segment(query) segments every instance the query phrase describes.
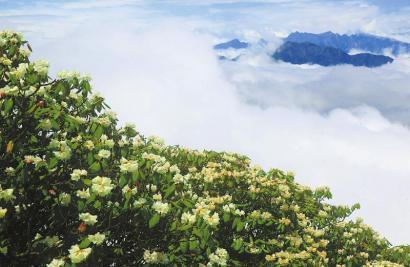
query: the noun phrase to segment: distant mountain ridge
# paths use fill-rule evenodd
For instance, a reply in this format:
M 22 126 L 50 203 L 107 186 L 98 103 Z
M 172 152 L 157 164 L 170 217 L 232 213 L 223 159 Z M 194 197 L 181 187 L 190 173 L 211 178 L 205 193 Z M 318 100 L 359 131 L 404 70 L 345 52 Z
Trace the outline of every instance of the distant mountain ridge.
M 349 35 L 345 34 L 339 34 L 328 31 L 323 33 L 318 34 L 302 32 L 294 32 L 284 39 L 285 42 L 311 43 L 315 45 L 332 47 L 340 49 L 347 53 L 353 49 L 361 50 L 378 54 L 383 54 L 387 50 L 391 51 L 392 54 L 396 56 L 401 53 L 410 53 L 410 43 L 407 43 L 392 39 L 369 34 L 361 33 Z
M 375 55 L 368 53 L 363 53 L 354 55 L 350 55 L 340 49 L 328 46 L 320 46 L 312 43 L 304 42 L 306 43 L 291 42 L 287 41 L 271 56 L 275 59 L 294 64 L 317 64 L 323 66 L 333 66 L 343 64 L 349 64 L 354 66 L 377 67 L 391 62 L 394 60 L 389 57 L 381 55 Z
M 214 46 L 214 49 L 219 50 L 223 50 L 232 48 L 235 49 L 241 49 L 248 48 L 249 44 L 250 43 L 239 41 L 241 40 L 235 39 L 233 39 L 227 42 L 221 43 Z
M 287 37 L 283 39 L 284 44 L 276 50 L 272 56 L 273 58 L 294 64 L 318 64 L 324 66 L 332 66 L 342 64 L 350 64 L 354 66 L 377 67 L 393 62 L 393 58 L 383 55 L 389 53 L 396 56 L 402 53 L 410 53 L 410 43 L 403 42 L 393 39 L 362 33 L 354 34 L 350 35 L 334 33 L 330 31 L 318 34 L 295 31 Z M 219 59 L 226 60 L 236 61 L 243 55 L 249 53 L 247 49 L 259 45 L 266 46 L 267 42 L 261 38 L 258 44 L 245 42 L 238 39 L 233 39 L 229 41 L 215 45 L 214 49 L 220 51 Z M 354 55 L 348 55 L 353 50 L 365 51 L 367 52 Z M 237 54 L 232 53 L 236 50 Z

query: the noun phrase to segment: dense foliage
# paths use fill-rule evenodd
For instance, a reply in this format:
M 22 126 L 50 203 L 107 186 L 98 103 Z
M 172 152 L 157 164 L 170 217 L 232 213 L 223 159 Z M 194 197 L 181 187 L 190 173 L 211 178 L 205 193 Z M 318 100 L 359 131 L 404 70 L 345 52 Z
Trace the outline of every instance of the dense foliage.
M 44 61 L 28 61 L 31 49 L 20 34 L 6 31 L 0 34 L 0 266 L 129 266 L 152 265 L 197 266 L 382 266 L 410 266 L 409 247 L 393 247 L 361 220 L 351 221 L 347 219 L 356 207 L 334 206 L 325 203 L 332 196 L 327 188 L 310 189 L 295 182 L 292 174 L 274 169 L 267 171 L 251 165 L 248 158 L 235 154 L 192 150 L 176 146 L 166 146 L 159 137 L 144 137 L 131 125 L 119 127 L 114 113 L 109 110 L 102 97 L 92 92 L 88 77 L 75 72 L 61 71 L 54 80 L 48 76 L 48 63 Z

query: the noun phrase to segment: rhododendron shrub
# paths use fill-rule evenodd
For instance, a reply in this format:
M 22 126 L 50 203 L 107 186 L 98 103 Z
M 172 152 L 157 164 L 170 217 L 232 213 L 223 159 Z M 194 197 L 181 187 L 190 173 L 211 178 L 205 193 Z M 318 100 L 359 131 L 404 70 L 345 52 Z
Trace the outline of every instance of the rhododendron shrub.
M 197 266 L 399 266 L 409 266 L 409 247 L 392 247 L 388 242 L 360 220 L 351 221 L 347 219 L 358 206 L 335 206 L 325 203 L 332 196 L 327 188 L 310 189 L 295 182 L 293 174 L 274 169 L 267 171 L 252 165 L 247 157 L 231 153 L 192 150 L 176 146 L 167 146 L 159 137 L 145 137 L 132 125 L 118 126 L 115 114 L 110 110 L 102 97 L 92 92 L 89 77 L 76 72 L 62 71 L 54 78 L 48 77 L 48 63 L 44 61 L 29 61 L 31 49 L 20 34 L 6 31 L 0 34 L 0 266 L 138 266 L 142 265 Z

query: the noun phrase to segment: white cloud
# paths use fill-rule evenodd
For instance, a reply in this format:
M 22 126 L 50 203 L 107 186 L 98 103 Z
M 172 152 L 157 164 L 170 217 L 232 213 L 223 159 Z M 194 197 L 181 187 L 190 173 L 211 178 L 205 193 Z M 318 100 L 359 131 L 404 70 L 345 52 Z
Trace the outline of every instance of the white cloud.
M 352 108 L 363 104 L 373 106 L 389 119 L 410 125 L 410 92 L 407 87 L 410 82 L 410 58 L 406 56 L 396 58 L 393 63 L 377 68 L 354 67 L 349 65 L 330 67 L 323 67 L 316 65 L 294 65 L 282 62 L 274 63 L 270 57 L 273 52 L 268 54 L 259 51 L 245 55 L 237 62 L 223 62 L 225 72 L 233 83 L 237 86 L 245 99 L 252 103 L 265 107 L 278 105 L 283 106 L 294 106 L 306 109 L 311 109 L 321 112 L 326 112 L 335 108 Z

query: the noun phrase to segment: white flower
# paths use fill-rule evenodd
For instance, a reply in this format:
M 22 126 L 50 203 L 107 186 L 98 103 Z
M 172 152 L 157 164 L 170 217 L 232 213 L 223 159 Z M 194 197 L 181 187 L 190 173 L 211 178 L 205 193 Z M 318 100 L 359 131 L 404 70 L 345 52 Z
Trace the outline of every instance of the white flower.
M 79 215 L 79 219 L 83 221 L 85 224 L 90 225 L 95 225 L 93 224 L 97 223 L 97 215 L 93 215 L 87 212 L 88 213 L 80 213 Z
M 12 167 L 8 167 L 5 169 L 5 173 L 9 176 L 14 176 L 15 174 L 15 169 Z
M 76 193 L 77 197 L 84 199 L 86 199 L 90 197 L 90 192 L 88 187 L 87 189 L 79 190 L 78 189 Z
M 135 137 L 132 144 L 134 149 L 135 149 L 143 145 L 144 142 L 142 138 L 139 135 L 135 136 Z
M 88 235 L 88 237 L 87 237 L 89 241 L 90 241 L 96 245 L 98 245 L 102 244 L 102 243 L 105 239 L 105 235 L 98 232 L 96 234 L 92 235 Z
M 107 150 L 103 149 L 99 151 L 98 156 L 100 158 L 109 158 L 111 154 L 111 152 Z
M 82 169 L 74 169 L 72 173 L 71 174 L 71 179 L 75 181 L 78 181 L 79 180 L 81 176 L 85 176 L 87 175 L 87 171 Z
M 67 145 L 65 141 L 61 141 L 60 144 L 60 151 L 55 151 L 54 153 L 57 158 L 62 160 L 66 160 L 70 159 L 71 155 L 71 148 Z
M 167 263 L 168 260 L 166 255 L 165 254 L 161 252 L 145 250 L 143 256 L 145 262 L 149 264 L 162 264 Z
M 180 172 L 180 171 L 177 165 L 172 165 L 169 169 L 170 172 L 172 173 L 179 174 Z
M 109 194 L 114 187 L 112 183 L 110 178 L 97 176 L 93 179 L 92 180 L 92 190 L 97 193 L 97 195 L 101 196 L 105 196 Z
M 155 185 L 151 185 L 153 184 L 149 185 L 151 184 L 147 184 L 146 187 L 147 190 L 151 190 L 151 192 L 156 192 L 157 190 L 157 186 Z
M 1 184 L 0 187 L 0 199 L 4 199 L 5 201 L 9 201 L 15 198 L 15 196 L 13 194 L 14 189 L 2 189 Z
M 67 193 L 64 192 L 59 195 L 59 200 L 62 205 L 67 206 L 71 201 L 71 195 Z
M 320 210 L 318 214 L 320 218 L 321 216 L 323 218 L 327 217 L 328 214 L 326 214 L 328 213 L 322 210 Z
M 64 70 L 59 72 L 58 71 L 57 76 L 58 78 L 64 80 L 71 81 L 75 78 L 79 78 L 80 77 L 80 73 L 79 72 L 75 72 L 67 71 Z
M 84 145 L 88 150 L 92 150 L 94 148 L 94 144 L 91 140 L 87 140 L 84 144 Z
M 151 146 L 155 149 L 159 150 L 164 148 L 165 146 L 164 140 L 161 138 L 157 136 L 152 136 L 148 137 L 148 139 L 150 143 Z
M 69 257 L 73 263 L 80 263 L 84 261 L 89 255 L 91 252 L 91 248 L 86 248 L 82 249 L 77 245 L 73 245 L 69 250 Z
M 173 180 L 175 184 L 177 184 L 182 183 L 186 181 L 185 177 L 178 173 L 174 175 Z
M 97 121 L 100 124 L 105 127 L 108 127 L 111 123 L 110 119 L 107 117 L 100 117 L 102 118 L 97 118 L 96 122 Z
M 203 218 L 208 225 L 212 226 L 216 226 L 218 225 L 220 220 L 219 215 L 218 213 L 215 213 L 211 216 L 208 215 L 210 214 L 205 214 L 203 217 Z
M 217 248 L 215 252 L 210 254 L 209 257 L 210 262 L 206 265 L 209 266 L 215 266 L 213 265 L 222 266 L 227 266 L 227 264 L 228 254 L 226 250 L 222 248 Z
M 14 75 L 17 79 L 21 79 L 26 73 L 28 68 L 28 64 L 26 63 L 20 63 L 16 69 L 10 72 L 10 74 Z
M 37 60 L 33 62 L 34 66 L 34 70 L 40 74 L 41 75 L 46 75 L 48 72 L 49 63 L 47 61 L 43 60 Z
M 147 201 L 145 198 L 140 198 L 134 202 L 133 205 L 135 207 L 140 207 L 144 205 Z
M 122 158 L 120 162 L 121 162 L 120 169 L 121 173 L 130 173 L 134 172 L 138 170 L 138 163 L 137 161 L 129 160 Z
M 11 87 L 7 86 L 5 87 L 4 88 L 4 92 L 8 95 L 15 95 L 19 92 L 19 88 L 17 86 Z
M 158 193 L 153 195 L 153 200 L 159 201 L 162 200 L 162 196 L 161 193 Z
M 117 115 L 116 112 L 112 111 L 113 110 L 109 110 L 107 111 L 106 111 L 105 115 L 106 115 L 110 118 L 114 120 L 117 119 Z
M 135 195 L 137 192 L 137 188 L 135 187 L 131 189 L 128 185 L 126 185 L 122 188 L 122 192 L 125 196 L 125 194 L 131 193 L 131 195 Z
M 29 49 L 22 47 L 19 48 L 19 53 L 25 57 L 28 57 L 31 53 L 31 51 Z
M 152 206 L 152 207 L 155 211 L 161 215 L 164 215 L 168 213 L 170 208 L 168 203 L 164 203 L 160 201 L 156 201 Z
M 43 160 L 43 159 L 37 156 L 27 155 L 25 156 L 24 157 L 24 162 L 28 164 L 34 164 L 36 165 L 44 161 Z
M 0 207 L 0 219 L 5 217 L 5 216 L 7 212 L 7 208 L 4 208 Z
M 75 100 L 78 100 L 81 96 L 81 95 L 73 90 L 71 90 L 69 96 L 71 98 Z
M 196 216 L 197 215 L 186 212 L 184 212 L 181 217 L 181 222 L 184 224 L 194 224 L 196 220 Z
M 170 163 L 169 162 L 165 162 L 163 163 L 158 163 L 154 164 L 153 169 L 155 171 L 160 174 L 164 174 L 168 172 L 170 167 Z
M 53 259 L 50 263 L 45 266 L 48 267 L 60 267 L 64 266 L 65 263 L 64 260 L 60 259 Z

